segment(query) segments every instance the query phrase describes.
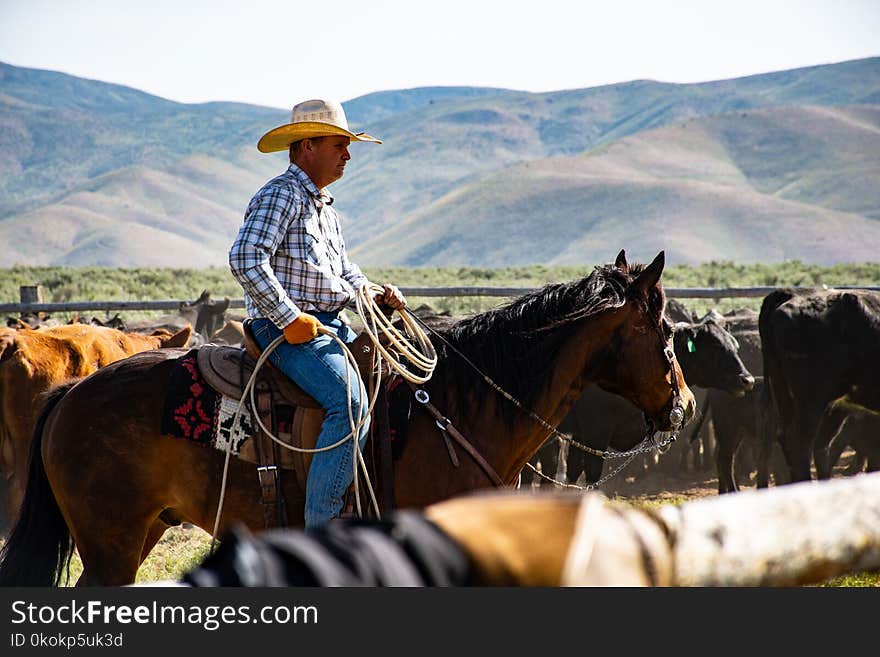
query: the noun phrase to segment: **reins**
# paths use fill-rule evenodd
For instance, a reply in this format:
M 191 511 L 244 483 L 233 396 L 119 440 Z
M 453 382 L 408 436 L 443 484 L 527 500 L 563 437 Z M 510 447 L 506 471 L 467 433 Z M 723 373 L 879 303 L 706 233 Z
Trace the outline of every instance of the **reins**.
M 504 486 L 504 482 L 493 467 L 452 423 L 450 419 L 442 414 L 430 401 L 429 394 L 424 390 L 410 383 L 416 401 L 423 405 L 434 418 L 436 426 L 440 429 L 446 442 L 451 461 L 457 468 L 458 460 L 451 444 L 446 437 L 448 433 L 471 457 L 481 468 L 496 487 Z

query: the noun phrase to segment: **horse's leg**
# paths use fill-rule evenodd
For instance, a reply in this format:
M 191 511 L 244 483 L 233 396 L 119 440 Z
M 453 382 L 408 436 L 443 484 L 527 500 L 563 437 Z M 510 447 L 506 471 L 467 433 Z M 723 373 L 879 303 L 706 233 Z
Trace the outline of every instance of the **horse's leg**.
M 76 584 L 77 587 L 88 586 L 121 586 L 134 584 L 138 569 L 144 558 L 163 534 L 154 527 L 158 521 L 152 512 L 148 518 L 126 518 L 123 523 L 119 514 L 112 519 L 108 518 L 105 526 L 98 531 L 74 537 L 83 565 L 83 572 Z
M 139 565 L 145 561 L 149 554 L 161 538 L 170 525 L 159 519 L 156 519 L 151 526 L 147 534 L 141 554 L 141 560 Z
M 102 454 L 92 456 L 88 477 L 70 468 L 63 469 L 59 462 L 53 462 L 51 469 L 55 476 L 52 480 L 60 508 L 78 550 L 83 566 L 83 573 L 76 586 L 116 586 L 133 584 L 147 547 L 152 548 L 161 533 L 152 529 L 166 505 L 165 482 L 157 477 L 150 478 L 149 472 L 170 472 L 170 467 L 159 468 L 152 464 L 140 473 L 137 468 L 144 465 L 144 461 L 118 453 L 109 458 L 111 451 L 106 449 Z M 96 446 L 100 442 L 96 439 L 91 441 L 81 441 L 65 452 L 72 462 L 86 462 L 87 455 L 73 451 L 84 446 Z
M 83 564 L 83 573 L 76 586 L 119 586 L 133 584 L 143 559 L 155 545 L 162 533 L 157 525 L 167 526 L 158 517 L 164 507 L 162 486 L 166 483 L 155 480 L 152 485 L 143 474 L 131 468 L 133 464 L 118 458 L 112 461 L 116 477 L 100 472 L 101 461 L 95 460 L 91 480 L 84 486 L 79 498 L 66 497 L 61 507 Z M 129 483 L 123 490 L 115 490 L 107 483 L 119 480 Z M 77 504 L 77 499 L 100 499 L 100 504 Z M 73 487 L 68 482 L 65 488 L 69 490 Z

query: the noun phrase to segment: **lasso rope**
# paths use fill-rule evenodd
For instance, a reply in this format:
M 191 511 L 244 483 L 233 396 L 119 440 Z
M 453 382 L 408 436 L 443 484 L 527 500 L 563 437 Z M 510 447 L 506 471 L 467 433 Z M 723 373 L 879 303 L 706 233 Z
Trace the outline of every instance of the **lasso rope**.
M 363 397 L 367 395 L 363 387 L 357 363 L 347 344 L 330 329 L 322 326 L 317 329 L 319 333 L 330 337 L 341 346 L 346 356 L 346 391 L 349 402 L 348 407 L 350 433 L 331 445 L 320 448 L 301 448 L 283 441 L 263 425 L 258 413 L 252 414 L 261 430 L 276 443 L 289 450 L 311 454 L 335 449 L 351 438 L 353 445 L 353 476 L 355 500 L 358 516 L 362 516 L 357 470 L 360 465 L 375 514 L 380 517 L 378 505 L 357 437 L 373 410 L 382 379 L 382 361 L 405 380 L 420 384 L 429 381 L 437 363 L 437 355 L 430 340 L 415 320 L 415 316 L 405 308 L 397 311 L 407 333 L 401 333 L 376 303 L 375 296 L 383 292 L 383 288 L 372 284 L 360 287 L 355 297 L 356 309 L 364 324 L 364 328 L 379 355 L 372 373 L 371 385 L 373 392 L 366 410 L 361 406 L 361 415 L 355 420 L 351 401 L 350 372 L 353 364 Z M 246 399 L 250 400 L 252 408 L 257 408 L 254 397 L 254 386 L 258 372 L 269 356 L 285 339 L 283 334 L 271 342 L 260 356 L 244 389 L 233 417 L 233 431 L 238 425 L 240 414 Z M 209 553 L 213 553 L 223 508 L 232 443 L 231 439 L 227 445 L 220 493 Z M 381 335 L 385 337 L 398 356 L 383 346 Z M 406 358 L 415 372 L 401 362 L 400 357 Z M 410 345 L 412 339 L 418 344 L 418 350 Z

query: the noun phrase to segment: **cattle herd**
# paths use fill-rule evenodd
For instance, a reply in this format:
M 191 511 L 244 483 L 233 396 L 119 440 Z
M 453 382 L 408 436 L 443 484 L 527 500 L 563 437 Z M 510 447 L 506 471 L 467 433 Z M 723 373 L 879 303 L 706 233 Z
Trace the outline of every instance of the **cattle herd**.
M 822 289 L 803 291 L 780 289 L 766 296 L 759 311 L 711 312 L 700 318 L 673 299 L 668 302 L 665 321 L 672 323 L 674 350 L 685 378 L 698 400 L 699 417 L 680 436 L 673 449 L 659 457 L 649 451 L 650 467 L 677 469 L 706 467 L 705 456 L 713 453 L 719 493 L 729 493 L 754 480 L 756 487 L 829 477 L 845 449 L 853 451 L 852 466 L 846 473 L 880 470 L 880 317 L 880 294 L 871 291 Z M 181 307 L 180 314 L 151 322 L 124 322 L 116 315 L 112 327 L 81 326 L 80 337 L 91 331 L 112 331 L 128 336 L 160 335 L 161 340 L 118 342 L 123 348 L 112 350 L 99 345 L 94 336 L 74 338 L 68 329 L 49 341 L 55 330 L 42 317 L 10 318 L 0 335 L 0 482 L 0 530 L 5 531 L 17 512 L 23 467 L 22 447 L 43 392 L 63 379 L 84 375 L 116 359 L 144 349 L 166 346 L 192 346 L 208 342 L 241 345 L 241 318 L 228 316 L 229 300 L 217 303 L 204 293 L 198 302 Z M 546 477 L 537 477 L 529 467 L 523 471 L 522 483 L 534 487 L 556 483 L 587 485 L 597 482 L 611 469 L 596 452 L 632 450 L 646 438 L 642 415 L 627 401 L 596 388 L 588 388 L 558 428 L 565 439 L 550 438 L 530 462 Z M 447 326 L 455 319 L 422 306 L 414 311 L 430 325 Z M 187 325 L 200 329 L 182 334 L 176 331 Z M 94 318 L 89 324 L 106 324 Z
M 697 398 L 701 417 L 685 429 L 675 451 L 653 458 L 652 466 L 681 470 L 689 466 L 687 457 L 698 444 L 713 454 L 719 494 L 737 491 L 743 481 L 753 481 L 758 488 L 818 478 L 828 479 L 844 451 L 850 448 L 855 454 L 846 474 L 880 470 L 880 329 L 880 294 L 871 291 L 822 289 L 804 290 L 780 289 L 766 296 L 759 312 L 743 309 L 721 314 L 713 310 L 700 320 L 672 300 L 667 307 L 667 318 L 675 323 L 674 348 L 686 380 Z M 540 470 L 562 484 L 577 482 L 588 485 L 600 480 L 605 460 L 583 449 L 629 451 L 645 438 L 639 411 L 618 397 L 591 388 L 578 401 L 559 429 L 572 440 L 552 439 L 536 454 Z M 537 483 L 527 468 L 523 478 L 526 483 Z

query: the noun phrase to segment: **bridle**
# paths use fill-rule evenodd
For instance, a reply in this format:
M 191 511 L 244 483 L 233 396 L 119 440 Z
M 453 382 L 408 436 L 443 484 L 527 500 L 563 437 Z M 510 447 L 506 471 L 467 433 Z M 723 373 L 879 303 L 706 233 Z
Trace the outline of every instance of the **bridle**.
M 682 428 L 686 413 L 686 409 L 682 399 L 682 389 L 679 374 L 680 368 L 675 355 L 672 339 L 666 340 L 663 334 L 661 326 L 659 322 L 654 327 L 665 346 L 663 352 L 669 366 L 672 392 L 672 404 L 669 416 L 669 423 L 672 428 L 670 432 L 664 432 L 674 434 L 670 441 L 676 440 Z M 644 417 L 646 426 L 646 437 L 653 436 L 654 433 L 665 433 L 654 431 L 653 422 L 645 413 Z
M 647 414 L 643 414 L 645 425 L 645 434 L 640 442 L 630 450 L 618 451 L 612 449 L 598 450 L 578 442 L 570 436 L 553 429 L 551 435 L 567 445 L 604 460 L 625 459 L 622 463 L 595 482 L 582 486 L 559 481 L 544 474 L 530 463 L 525 463 L 535 475 L 563 488 L 573 488 L 581 490 L 593 490 L 618 474 L 638 455 L 656 450 L 661 454 L 667 452 L 668 448 L 678 437 L 682 428 L 686 412 L 681 393 L 681 380 L 679 376 L 680 366 L 676 358 L 671 338 L 667 341 L 663 334 L 661 323 L 655 324 L 654 328 L 664 345 L 663 353 L 669 367 L 672 396 L 672 403 L 669 415 L 671 431 L 657 431 Z
M 680 366 L 676 358 L 672 338 L 667 340 L 663 334 L 661 323 L 654 324 L 654 329 L 663 344 L 663 355 L 667 362 L 669 370 L 672 395 L 672 402 L 669 416 L 670 430 L 664 431 L 657 430 L 652 419 L 644 412 L 645 433 L 641 442 L 636 447 L 626 451 L 607 450 L 601 451 L 574 441 L 571 437 L 554 430 L 553 435 L 559 439 L 564 441 L 589 454 L 605 459 L 632 456 L 649 450 L 643 448 L 644 443 L 650 443 L 649 449 L 658 449 L 662 452 L 673 442 L 677 439 L 683 427 L 684 419 L 686 415 L 686 408 L 683 402 L 680 372 Z
M 672 405 L 669 415 L 671 430 L 662 432 L 655 430 L 653 421 L 644 413 L 645 428 L 646 432 L 644 438 L 635 448 L 622 452 L 611 450 L 600 451 L 574 441 L 571 437 L 558 431 L 556 427 L 527 407 L 502 388 L 483 372 L 465 355 L 450 343 L 439 333 L 421 319 L 413 315 L 419 323 L 445 343 L 448 348 L 461 358 L 475 371 L 496 391 L 539 424 L 550 432 L 546 437 L 545 441 L 551 437 L 567 442 L 586 452 L 604 459 L 630 457 L 625 463 L 608 476 L 612 476 L 618 472 L 637 454 L 655 449 L 662 451 L 676 440 L 682 428 L 686 412 L 681 393 L 681 384 L 679 374 L 680 367 L 677 362 L 672 341 L 664 337 L 661 324 L 662 318 L 653 326 L 664 346 L 663 352 L 669 367 L 672 392 Z M 420 388 L 414 391 L 416 399 L 424 405 L 429 406 L 429 398 L 427 392 Z M 444 434 L 453 426 L 448 418 L 443 417 L 437 420 L 437 425 Z M 493 477 L 494 470 L 489 476 L 497 486 L 497 475 Z M 662 436 L 658 442 L 654 440 L 655 435 Z M 596 482 L 593 487 L 597 486 L 601 482 Z M 528 463 L 529 467 L 535 468 Z

